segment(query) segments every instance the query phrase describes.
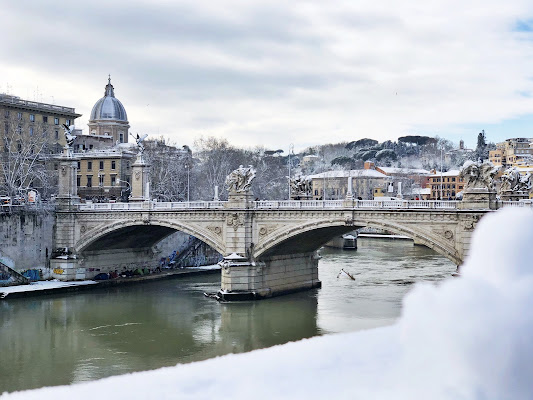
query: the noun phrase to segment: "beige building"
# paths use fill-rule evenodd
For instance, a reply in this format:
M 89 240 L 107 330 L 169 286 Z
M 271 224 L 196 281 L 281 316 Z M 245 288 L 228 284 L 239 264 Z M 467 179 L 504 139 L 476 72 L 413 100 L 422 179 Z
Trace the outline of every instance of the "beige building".
M 510 166 L 514 166 L 518 164 L 530 163 L 533 157 L 533 149 L 531 139 L 525 138 L 511 138 L 497 144 L 497 149 L 489 152 L 489 161 L 497 166 L 502 166 L 506 167 Z
M 24 100 L 19 97 L 0 93 L 0 118 L 4 124 L 0 127 L 2 134 L 2 139 L 0 142 L 3 152 L 7 151 L 6 147 L 17 148 L 20 152 L 27 145 L 33 145 L 36 152 L 41 145 L 44 145 L 45 153 L 52 154 L 61 153 L 62 147 L 66 144 L 63 127 L 63 123 L 69 126 L 74 124 L 75 119 L 81 116 L 81 114 L 76 113 L 74 108 L 37 102 L 34 101 Z
M 77 178 L 78 194 L 82 200 L 103 201 L 119 199 L 130 187 L 131 181 L 132 165 L 135 161 L 136 153 L 130 149 L 117 146 L 111 149 L 101 150 L 93 150 L 88 152 L 74 153 L 74 156 L 82 159 L 78 163 Z
M 315 200 L 323 199 L 327 200 L 342 199 L 346 198 L 348 187 L 348 178 L 352 176 L 353 192 L 353 197 L 368 200 L 373 198 L 375 189 L 385 187 L 387 179 L 386 175 L 373 169 L 364 169 L 362 170 L 343 170 L 329 171 L 309 176 L 312 181 L 312 195 Z

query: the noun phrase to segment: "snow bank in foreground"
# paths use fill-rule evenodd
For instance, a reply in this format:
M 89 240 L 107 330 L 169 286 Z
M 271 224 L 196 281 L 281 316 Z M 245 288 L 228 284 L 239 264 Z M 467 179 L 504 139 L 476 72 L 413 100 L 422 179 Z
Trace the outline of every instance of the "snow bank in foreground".
M 91 399 L 100 398 L 157 399 L 270 398 L 396 399 L 533 399 L 533 263 L 530 257 L 533 240 L 533 212 L 520 209 L 507 209 L 485 217 L 480 223 L 473 238 L 472 252 L 462 269 L 463 277 L 446 281 L 437 287 L 427 284 L 417 285 L 405 299 L 403 315 L 395 326 L 362 332 L 325 336 L 239 355 L 230 355 L 197 363 L 109 378 L 89 383 L 1 395 L 1 399 Z

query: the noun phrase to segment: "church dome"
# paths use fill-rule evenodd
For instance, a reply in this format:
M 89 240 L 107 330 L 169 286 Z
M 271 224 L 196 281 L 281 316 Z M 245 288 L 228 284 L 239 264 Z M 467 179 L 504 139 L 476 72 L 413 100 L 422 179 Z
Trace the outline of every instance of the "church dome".
M 114 120 L 127 122 L 127 115 L 124 107 L 120 101 L 114 96 L 114 89 L 112 85 L 109 76 L 108 83 L 105 88 L 105 93 L 104 97 L 98 100 L 93 107 L 90 116 L 90 121 L 107 120 Z

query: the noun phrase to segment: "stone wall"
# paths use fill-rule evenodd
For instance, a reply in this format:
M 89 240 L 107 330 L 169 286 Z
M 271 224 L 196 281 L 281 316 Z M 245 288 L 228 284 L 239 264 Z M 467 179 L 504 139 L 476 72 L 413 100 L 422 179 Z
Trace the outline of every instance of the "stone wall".
M 22 207 L 12 207 L 11 210 L 0 211 L 0 260 L 15 270 L 20 272 L 30 269 L 42 269 L 45 276 L 48 268 L 48 259 L 51 254 L 53 246 L 53 238 L 54 214 L 50 211 L 38 210 Z

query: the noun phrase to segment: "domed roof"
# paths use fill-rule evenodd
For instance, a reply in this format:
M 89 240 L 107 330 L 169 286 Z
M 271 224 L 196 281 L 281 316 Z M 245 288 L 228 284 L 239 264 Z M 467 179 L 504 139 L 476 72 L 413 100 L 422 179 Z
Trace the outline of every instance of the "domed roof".
M 98 100 L 93 107 L 90 116 L 90 121 L 99 120 L 115 120 L 127 122 L 127 115 L 124 107 L 120 101 L 114 96 L 114 89 L 112 85 L 109 76 L 108 83 L 105 88 L 105 93 L 104 97 Z

